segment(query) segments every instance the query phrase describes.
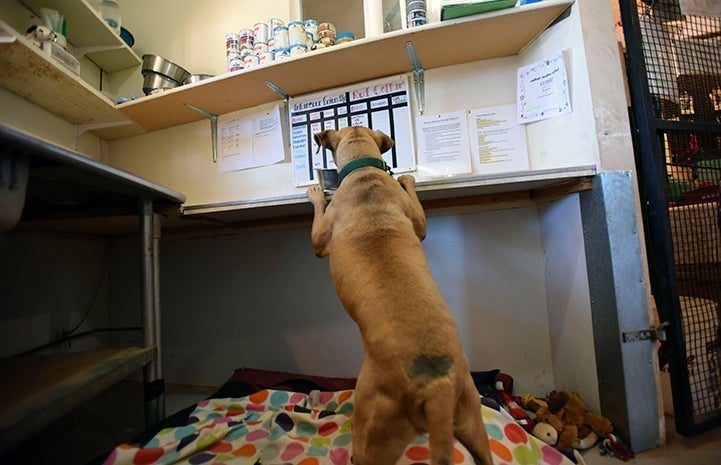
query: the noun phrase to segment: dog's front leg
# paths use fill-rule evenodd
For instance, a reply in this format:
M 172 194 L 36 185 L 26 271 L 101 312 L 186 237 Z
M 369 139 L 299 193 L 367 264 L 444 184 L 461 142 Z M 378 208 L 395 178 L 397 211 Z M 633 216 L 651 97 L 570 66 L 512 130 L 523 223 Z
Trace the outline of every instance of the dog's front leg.
M 403 175 L 398 178 L 398 181 L 410 199 L 410 209 L 408 215 L 413 224 L 416 235 L 422 240 L 425 238 L 426 232 L 426 217 L 422 206 L 415 190 L 415 177 L 408 175 Z
M 332 222 L 326 213 L 326 209 L 328 204 L 323 190 L 320 186 L 316 185 L 310 187 L 306 193 L 314 208 L 314 215 L 311 232 L 311 242 L 317 257 L 323 257 L 329 254 L 328 248 L 332 233 Z

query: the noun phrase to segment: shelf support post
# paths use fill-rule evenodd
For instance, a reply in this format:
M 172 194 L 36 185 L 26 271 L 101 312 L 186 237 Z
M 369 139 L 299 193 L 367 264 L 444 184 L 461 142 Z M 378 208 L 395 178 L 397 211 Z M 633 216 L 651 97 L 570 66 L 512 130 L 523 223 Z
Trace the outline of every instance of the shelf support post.
M 211 125 L 212 154 L 213 163 L 217 163 L 217 131 L 218 115 L 214 114 L 188 103 L 182 103 L 187 107 L 202 114 L 210 119 Z
M 424 71 L 414 47 L 411 41 L 407 41 L 406 46 L 413 72 L 418 109 L 419 115 L 423 115 L 425 108 L 424 72 Z
M 155 213 L 152 200 L 145 198 L 141 198 L 139 207 L 141 230 L 142 290 L 143 338 L 143 347 L 149 348 L 156 347 L 156 357 L 143 370 L 144 382 L 146 418 L 146 425 L 153 425 L 165 418 L 165 412 L 164 383 L 162 365 L 160 319 L 159 247 L 160 233 L 160 220 L 159 215 Z

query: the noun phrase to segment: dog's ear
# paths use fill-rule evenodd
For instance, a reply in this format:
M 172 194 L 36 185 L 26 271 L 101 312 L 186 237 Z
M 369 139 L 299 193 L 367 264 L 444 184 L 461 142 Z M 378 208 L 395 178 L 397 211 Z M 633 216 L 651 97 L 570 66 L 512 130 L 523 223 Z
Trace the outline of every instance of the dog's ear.
M 377 130 L 373 130 L 373 137 L 379 148 L 381 153 L 384 153 L 391 149 L 394 145 L 394 140 L 381 131 Z
M 330 150 L 335 153 L 338 143 L 338 131 L 334 130 L 325 130 L 314 134 L 314 139 L 319 148 L 322 147 Z

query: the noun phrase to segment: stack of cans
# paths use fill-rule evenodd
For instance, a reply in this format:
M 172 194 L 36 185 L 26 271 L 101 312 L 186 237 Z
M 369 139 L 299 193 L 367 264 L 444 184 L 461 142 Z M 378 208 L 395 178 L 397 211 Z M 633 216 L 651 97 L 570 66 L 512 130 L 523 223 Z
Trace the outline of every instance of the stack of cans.
M 241 29 L 240 31 L 226 34 L 226 45 L 227 67 L 229 72 L 250 68 L 254 66 L 301 55 L 311 50 L 336 44 L 336 29 L 332 23 L 319 23 L 312 19 L 290 22 L 286 25 L 281 19 L 273 18 L 267 22 L 255 24 L 252 29 Z M 355 39 L 354 34 L 346 33 L 344 41 Z
M 410 28 L 428 24 L 426 0 L 406 0 L 406 10 L 407 26 Z

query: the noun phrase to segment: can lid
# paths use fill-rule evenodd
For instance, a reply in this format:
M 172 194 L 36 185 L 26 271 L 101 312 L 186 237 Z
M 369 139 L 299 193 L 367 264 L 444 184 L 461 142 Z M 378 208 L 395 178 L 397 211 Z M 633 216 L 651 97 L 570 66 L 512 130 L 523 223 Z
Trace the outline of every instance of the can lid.
M 349 38 L 355 40 L 356 37 L 354 33 L 345 31 L 343 32 L 338 32 L 336 35 L 336 40 L 344 38 Z

